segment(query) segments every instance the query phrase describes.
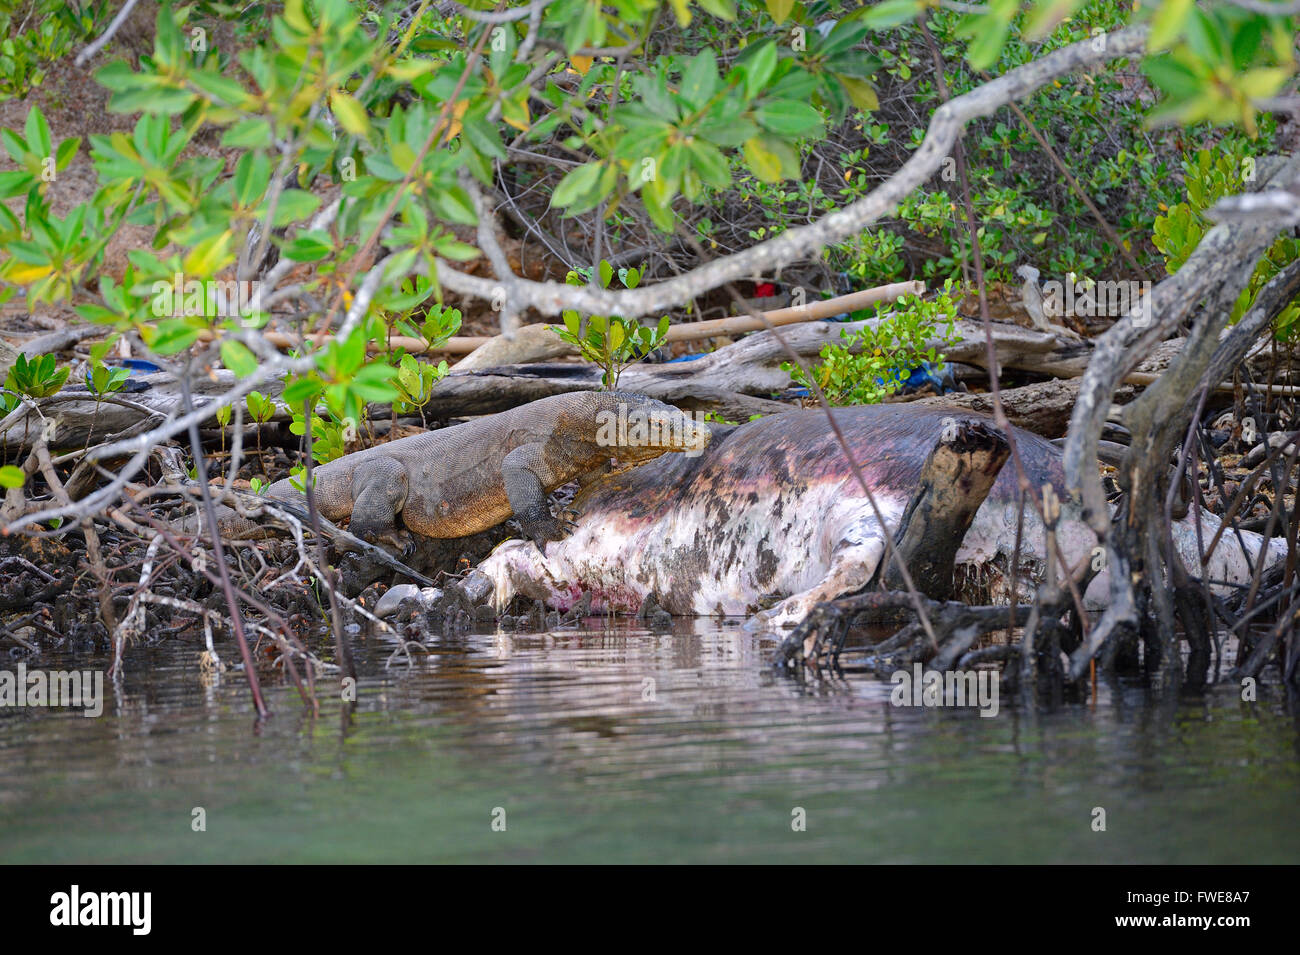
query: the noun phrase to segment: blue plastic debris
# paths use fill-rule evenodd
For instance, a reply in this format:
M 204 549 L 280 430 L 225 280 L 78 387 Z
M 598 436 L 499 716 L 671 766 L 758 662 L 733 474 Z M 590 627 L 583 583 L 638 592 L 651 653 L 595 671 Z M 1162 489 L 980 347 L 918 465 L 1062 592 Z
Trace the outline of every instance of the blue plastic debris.
M 928 362 L 923 362 L 919 367 L 912 370 L 903 385 L 903 392 L 913 391 L 929 385 L 940 395 L 956 389 L 952 366 L 945 362 L 934 365 Z
M 148 390 L 150 386 L 146 382 L 135 380 L 162 370 L 159 366 L 145 359 L 121 359 L 109 367 L 121 367 L 129 370 L 130 376 L 119 391 L 125 393 L 135 393 Z M 92 372 L 88 367 L 85 378 L 87 388 L 93 389 Z
M 119 366 L 131 369 L 133 377 L 156 373 L 162 370 L 159 366 L 147 360 L 139 359 L 122 359 L 118 362 Z

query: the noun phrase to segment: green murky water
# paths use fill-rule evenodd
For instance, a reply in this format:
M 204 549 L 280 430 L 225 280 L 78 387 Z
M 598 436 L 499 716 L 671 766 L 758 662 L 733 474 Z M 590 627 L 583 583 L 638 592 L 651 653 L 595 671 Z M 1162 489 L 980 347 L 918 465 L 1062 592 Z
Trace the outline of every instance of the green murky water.
M 443 646 L 411 667 L 384 668 L 390 649 L 372 638 L 358 652 L 362 676 L 355 708 L 323 695 L 320 716 L 307 716 L 292 685 L 266 687 L 275 716 L 257 728 L 239 673 L 205 686 L 193 642 L 132 649 L 124 675 L 98 719 L 58 709 L 0 709 L 0 860 L 8 862 L 610 861 L 1127 862 L 1294 862 L 1300 859 L 1300 830 L 1291 822 L 1300 792 L 1300 722 L 1283 691 L 1265 686 L 1258 703 L 1243 703 L 1229 686 L 1159 704 L 1139 689 L 1102 685 L 1096 703 L 1026 712 L 1005 698 L 995 719 L 970 710 L 894 707 L 889 685 L 866 675 L 811 689 L 764 671 L 767 644 L 712 621 L 682 623 L 675 634 L 654 634 L 620 624 L 554 635 L 472 635 Z M 89 668 L 106 661 L 83 657 L 40 661 L 47 668 Z M 1106 810 L 1106 832 L 1093 831 L 1094 807 Z M 192 831 L 195 807 L 204 809 L 207 831 Z

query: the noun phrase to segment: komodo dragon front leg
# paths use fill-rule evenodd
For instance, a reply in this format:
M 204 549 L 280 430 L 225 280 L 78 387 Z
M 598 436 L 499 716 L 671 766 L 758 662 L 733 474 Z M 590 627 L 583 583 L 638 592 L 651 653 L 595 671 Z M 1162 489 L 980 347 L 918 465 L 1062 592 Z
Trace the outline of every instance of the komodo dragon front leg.
M 408 471 L 403 463 L 391 457 L 379 456 L 359 464 L 353 474 L 350 532 L 364 540 L 383 545 L 399 554 L 407 554 L 415 544 L 408 532 L 398 526 L 397 517 L 405 505 L 409 490 Z M 322 502 L 322 511 L 330 517 L 327 502 Z
M 574 526 L 571 522 L 553 516 L 547 504 L 547 490 L 561 484 L 561 478 L 548 463 L 544 446 L 538 442 L 520 446 L 509 452 L 502 461 L 502 473 L 505 489 L 511 508 L 526 533 L 543 552 L 547 542 L 561 540 L 573 530 Z

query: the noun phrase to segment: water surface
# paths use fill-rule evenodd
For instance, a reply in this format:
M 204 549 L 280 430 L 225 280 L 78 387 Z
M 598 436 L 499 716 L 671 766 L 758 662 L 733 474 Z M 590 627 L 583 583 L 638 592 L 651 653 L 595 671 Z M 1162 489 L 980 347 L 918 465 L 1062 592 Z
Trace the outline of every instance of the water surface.
M 1300 725 L 1284 691 L 1264 686 L 1257 703 L 1244 703 L 1233 686 L 1159 701 L 1137 687 L 1101 684 L 1095 702 L 1022 710 L 1004 696 L 995 719 L 971 709 L 901 708 L 890 704 L 891 685 L 863 673 L 818 686 L 771 675 L 762 665 L 772 645 L 718 621 L 683 621 L 668 635 L 593 618 L 584 630 L 538 635 L 479 633 L 450 641 L 407 665 L 384 666 L 393 648 L 375 637 L 358 643 L 358 701 L 348 705 L 322 687 L 319 716 L 309 715 L 293 686 L 270 679 L 263 687 L 275 715 L 256 726 L 241 673 L 204 678 L 197 642 L 178 639 L 130 649 L 124 674 L 98 719 L 63 709 L 0 709 L 0 859 L 7 862 L 792 861 L 932 862 L 1294 862 L 1300 859 L 1300 832 L 1292 822 L 1300 789 Z M 54 669 L 103 667 L 106 660 L 82 654 L 28 663 Z M 196 807 L 206 814 L 206 832 L 191 829 Z M 1105 810 L 1106 831 L 1092 829 L 1097 807 Z

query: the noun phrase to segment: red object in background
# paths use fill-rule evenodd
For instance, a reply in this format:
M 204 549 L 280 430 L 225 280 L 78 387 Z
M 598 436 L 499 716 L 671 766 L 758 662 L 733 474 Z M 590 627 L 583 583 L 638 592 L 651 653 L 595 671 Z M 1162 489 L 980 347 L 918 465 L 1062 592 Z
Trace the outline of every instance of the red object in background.
M 776 295 L 776 289 L 775 284 L 768 282 L 756 283 L 754 287 L 754 296 L 759 298 L 766 297 L 771 297 Z

